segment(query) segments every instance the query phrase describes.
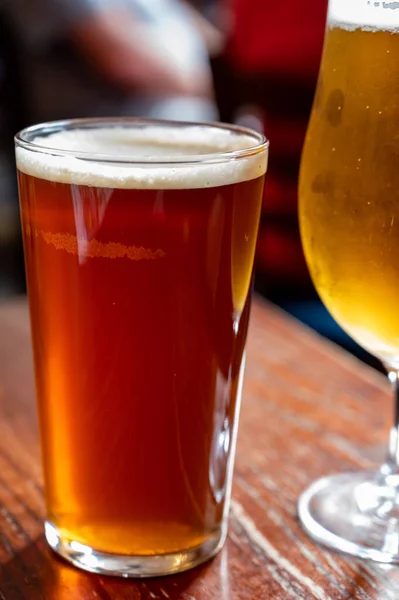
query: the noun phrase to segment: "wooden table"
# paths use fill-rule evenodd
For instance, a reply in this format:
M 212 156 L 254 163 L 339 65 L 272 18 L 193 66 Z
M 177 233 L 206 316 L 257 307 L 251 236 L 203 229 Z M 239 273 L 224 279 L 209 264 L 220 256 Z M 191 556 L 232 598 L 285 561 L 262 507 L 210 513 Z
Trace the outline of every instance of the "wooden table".
M 390 421 L 391 406 L 388 387 L 383 377 L 303 327 L 282 312 L 259 300 L 254 303 L 248 347 L 248 362 L 237 455 L 229 537 L 224 549 L 215 560 L 198 569 L 179 576 L 135 582 L 91 575 L 77 570 L 53 556 L 44 543 L 42 524 L 44 512 L 27 309 L 25 300 L 0 304 L 0 600 L 244 600 L 296 598 L 325 600 L 355 598 L 361 600 L 399 598 L 399 569 L 342 557 L 318 546 L 308 539 L 297 522 L 296 505 L 299 494 L 314 479 L 327 473 L 373 467 L 382 459 Z

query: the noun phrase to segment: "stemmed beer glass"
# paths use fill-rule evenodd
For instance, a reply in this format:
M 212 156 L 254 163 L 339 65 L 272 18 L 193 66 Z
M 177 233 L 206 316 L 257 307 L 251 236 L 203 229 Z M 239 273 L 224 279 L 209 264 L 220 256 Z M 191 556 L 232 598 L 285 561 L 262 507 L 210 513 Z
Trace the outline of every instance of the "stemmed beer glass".
M 303 156 L 300 185 L 300 221 L 304 250 L 314 283 L 324 303 L 341 326 L 359 343 L 384 363 L 394 390 L 396 408 L 386 461 L 378 471 L 351 473 L 326 477 L 313 484 L 299 499 L 299 515 L 304 527 L 313 538 L 341 551 L 387 563 L 399 563 L 399 217 L 399 10 L 397 2 L 369 2 L 365 0 L 330 0 L 325 43 L 317 91 Z

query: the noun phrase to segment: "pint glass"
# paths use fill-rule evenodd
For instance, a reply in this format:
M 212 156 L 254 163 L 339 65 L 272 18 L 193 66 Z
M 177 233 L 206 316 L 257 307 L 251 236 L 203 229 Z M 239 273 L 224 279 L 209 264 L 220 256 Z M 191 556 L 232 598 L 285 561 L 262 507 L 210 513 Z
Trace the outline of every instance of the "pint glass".
M 251 295 L 251 280 L 267 158 L 267 143 L 262 136 L 248 130 L 220 125 L 202 125 L 136 120 L 83 120 L 52 123 L 28 128 L 16 136 L 16 152 L 32 332 L 47 511 L 45 529 L 47 541 L 54 550 L 78 566 L 94 572 L 128 576 L 162 575 L 187 569 L 213 556 L 225 540 Z

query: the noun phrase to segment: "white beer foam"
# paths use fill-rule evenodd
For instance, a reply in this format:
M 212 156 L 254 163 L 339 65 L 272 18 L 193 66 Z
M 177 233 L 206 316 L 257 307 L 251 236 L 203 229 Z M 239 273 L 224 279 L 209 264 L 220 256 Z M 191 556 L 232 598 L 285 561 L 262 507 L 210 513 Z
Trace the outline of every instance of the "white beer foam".
M 337 26 L 351 30 L 357 29 L 376 30 L 388 30 L 390 31 L 399 30 L 399 1 L 387 0 L 388 1 L 366 0 L 330 0 L 328 16 L 328 22 L 330 26 Z
M 229 130 L 203 126 L 178 128 L 155 126 L 145 128 L 113 127 L 68 130 L 35 138 L 32 142 L 47 149 L 41 152 L 16 147 L 17 169 L 29 175 L 55 182 L 72 184 L 125 189 L 180 189 L 214 187 L 253 179 L 264 174 L 267 167 L 267 151 L 259 152 L 244 158 L 221 159 L 215 162 L 186 164 L 156 164 L 156 160 L 165 161 L 189 160 L 193 156 L 249 149 L 256 145 L 256 139 L 248 135 L 240 135 Z M 84 152 L 107 156 L 108 162 L 99 157 L 98 162 L 69 154 L 60 156 L 51 153 L 51 149 L 63 152 Z M 144 164 L 129 164 L 127 161 L 154 161 Z

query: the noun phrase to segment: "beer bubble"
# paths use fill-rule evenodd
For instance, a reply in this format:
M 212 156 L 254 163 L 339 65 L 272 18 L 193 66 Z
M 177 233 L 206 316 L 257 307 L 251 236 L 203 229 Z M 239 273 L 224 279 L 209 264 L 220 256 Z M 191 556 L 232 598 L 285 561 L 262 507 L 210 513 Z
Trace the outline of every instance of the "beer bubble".
M 336 127 L 341 123 L 343 115 L 343 111 L 345 102 L 345 98 L 342 90 L 336 89 L 331 92 L 328 98 L 326 108 L 326 115 L 327 119 L 332 126 Z
M 209 125 L 190 125 L 180 128 L 156 125 L 144 128 L 137 127 L 105 126 L 89 129 L 70 129 L 35 138 L 33 142 L 40 152 L 19 146 L 15 149 L 18 169 L 27 174 L 53 182 L 121 189 L 188 189 L 220 186 L 255 179 L 267 170 L 267 152 L 255 150 L 237 160 L 220 158 L 220 153 L 254 149 L 258 144 L 256 136 L 237 134 L 233 130 L 216 128 Z
M 352 30 L 359 28 L 369 30 L 377 29 L 390 30 L 399 30 L 399 1 L 389 1 L 343 0 L 330 0 L 329 6 L 328 21 L 330 25 Z

